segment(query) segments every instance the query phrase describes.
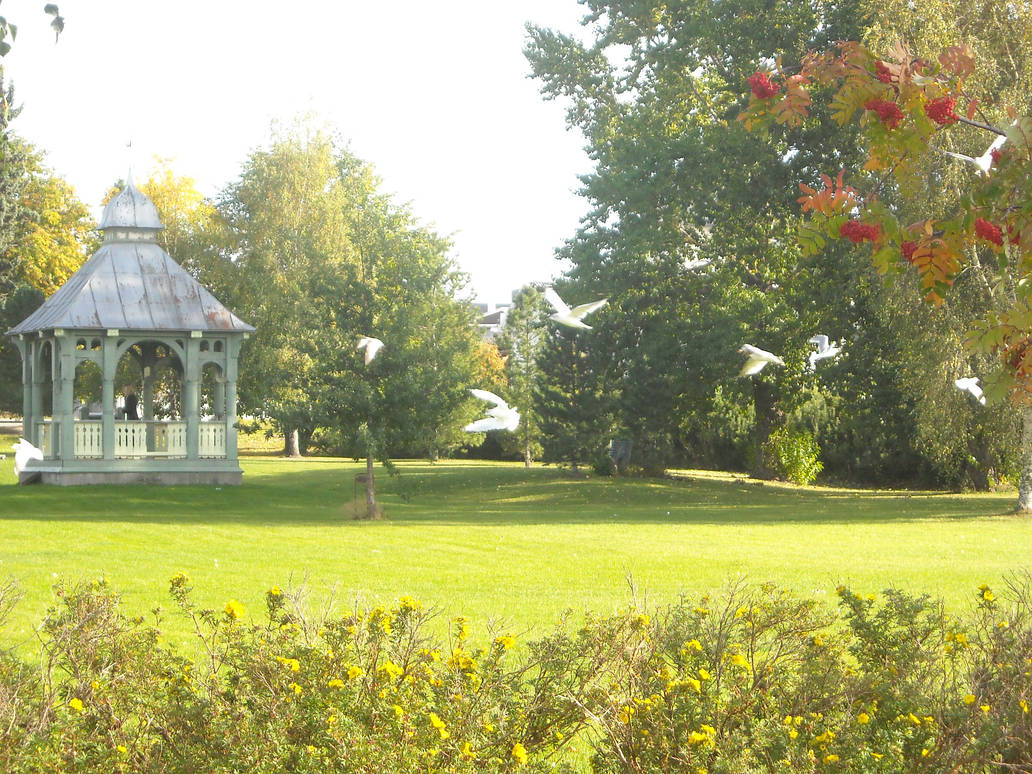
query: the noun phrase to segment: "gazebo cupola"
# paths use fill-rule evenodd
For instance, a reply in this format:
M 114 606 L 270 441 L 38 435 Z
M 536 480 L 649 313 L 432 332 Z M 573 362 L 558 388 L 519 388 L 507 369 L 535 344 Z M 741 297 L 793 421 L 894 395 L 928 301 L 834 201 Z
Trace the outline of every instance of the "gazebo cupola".
M 44 483 L 69 484 L 114 483 L 196 483 L 239 484 L 242 476 L 237 456 L 236 409 L 237 362 L 241 345 L 254 328 L 237 318 L 181 267 L 156 243 L 163 226 L 152 202 L 130 182 L 106 206 L 99 227 L 105 236 L 101 248 L 32 315 L 8 332 L 22 355 L 24 436 L 44 452 L 44 461 L 32 461 L 22 479 L 40 477 Z

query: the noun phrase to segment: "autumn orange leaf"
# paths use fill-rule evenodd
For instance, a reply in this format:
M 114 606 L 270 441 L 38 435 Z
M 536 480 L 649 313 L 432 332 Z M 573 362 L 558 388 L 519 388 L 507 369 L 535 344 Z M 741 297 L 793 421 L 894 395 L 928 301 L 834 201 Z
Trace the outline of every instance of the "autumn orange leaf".
M 802 205 L 803 212 L 814 211 L 828 216 L 836 214 L 846 214 L 859 204 L 857 193 L 852 187 L 845 185 L 843 181 L 845 170 L 841 170 L 834 182 L 829 176 L 822 174 L 821 178 L 824 184 L 823 188 L 818 190 L 804 184 L 799 184 L 800 190 L 805 194 L 796 200 Z

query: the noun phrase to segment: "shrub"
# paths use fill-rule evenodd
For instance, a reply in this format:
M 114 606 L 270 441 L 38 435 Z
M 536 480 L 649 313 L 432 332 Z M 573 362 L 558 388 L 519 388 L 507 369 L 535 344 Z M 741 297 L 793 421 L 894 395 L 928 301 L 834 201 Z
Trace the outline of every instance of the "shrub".
M 603 707 L 596 712 L 600 724 L 594 767 L 597 772 L 945 772 L 1032 771 L 1032 622 L 1028 613 L 1032 596 L 1027 579 L 1000 601 L 987 586 L 979 589 L 977 610 L 967 622 L 947 616 L 938 602 L 897 591 L 861 596 L 841 587 L 838 617 L 770 585 L 755 589 L 735 586 L 721 602 L 684 600 L 661 612 L 629 614 L 625 626 L 638 632 L 621 652 L 623 681 L 611 683 Z
M 512 635 L 497 632 L 485 646 L 472 645 L 465 620 L 453 620 L 447 646 L 432 640 L 424 631 L 434 614 L 407 597 L 390 606 L 351 611 L 339 617 L 306 614 L 301 592 L 268 591 L 265 622 L 245 623 L 246 611 L 232 599 L 220 610 L 197 609 L 192 602 L 189 578 L 179 573 L 172 579 L 171 592 L 181 613 L 193 620 L 203 657 L 193 660 L 162 644 L 157 626 L 124 617 L 116 594 L 103 582 L 56 589 L 57 601 L 41 627 L 43 674 L 8 658 L 0 662 L 0 717 L 8 721 L 0 732 L 0 770 L 215 772 L 436 771 L 472 772 L 568 770 L 557 761 L 587 722 L 582 710 L 607 650 L 590 657 L 563 628 L 541 641 L 519 645 Z
M 772 432 L 764 447 L 765 464 L 777 473 L 779 477 L 798 485 L 811 485 L 824 467 L 820 460 L 820 447 L 810 432 L 803 430 L 794 430 L 787 427 L 781 427 Z
M 838 612 L 774 586 L 734 585 L 718 598 L 682 599 L 667 607 L 588 617 L 575 633 L 564 623 L 538 641 L 520 642 L 505 632 L 490 632 L 485 644 L 474 644 L 465 619 L 454 619 L 443 643 L 426 634 L 433 613 L 407 597 L 387 606 L 312 615 L 301 591 L 268 590 L 263 621 L 252 624 L 240 604 L 230 599 L 219 611 L 194 606 L 188 577 L 177 573 L 170 587 L 178 611 L 193 621 L 201 654 L 195 661 L 161 642 L 159 609 L 152 624 L 122 615 L 117 594 L 103 581 L 56 589 L 56 602 L 42 623 L 40 663 L 31 667 L 0 651 L 0 770 L 7 772 L 65 771 L 160 772 L 454 772 L 573 771 L 572 744 L 591 744 L 596 773 L 620 772 L 975 772 L 1032 770 L 1032 594 L 1028 577 L 1011 583 L 1004 593 L 980 586 L 972 615 L 952 618 L 932 599 L 896 591 L 864 596 L 840 587 Z

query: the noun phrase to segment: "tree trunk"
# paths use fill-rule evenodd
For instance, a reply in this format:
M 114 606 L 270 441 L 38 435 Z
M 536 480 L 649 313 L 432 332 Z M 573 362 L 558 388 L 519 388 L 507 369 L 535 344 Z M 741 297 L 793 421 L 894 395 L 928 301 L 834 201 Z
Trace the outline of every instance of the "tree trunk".
M 1019 494 L 1016 512 L 1028 513 L 1032 512 L 1032 407 L 1026 406 L 1021 409 L 1023 422 L 1021 444 L 1021 471 L 1019 485 Z
M 532 463 L 532 459 L 530 443 L 528 439 L 524 447 L 524 460 L 526 468 L 530 468 Z
M 297 458 L 301 457 L 299 441 L 299 431 L 295 428 L 285 434 L 285 447 L 284 452 L 286 456 L 293 458 Z
M 365 487 L 366 491 L 366 518 L 371 519 L 375 519 L 377 515 L 376 508 L 374 471 L 374 459 L 371 451 L 367 452 L 366 465 Z
M 772 385 L 757 378 L 753 378 L 753 392 L 755 416 L 754 441 L 755 457 L 752 474 L 755 478 L 769 479 L 774 475 L 764 462 L 764 448 L 772 432 L 778 424 L 781 417 L 781 413 L 777 406 L 775 393 Z

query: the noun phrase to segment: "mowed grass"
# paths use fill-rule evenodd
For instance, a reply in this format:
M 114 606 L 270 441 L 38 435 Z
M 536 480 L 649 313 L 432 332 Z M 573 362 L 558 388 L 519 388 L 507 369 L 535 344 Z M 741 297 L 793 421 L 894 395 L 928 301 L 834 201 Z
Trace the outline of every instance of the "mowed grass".
M 779 582 L 801 593 L 822 595 L 833 605 L 835 586 L 844 583 L 866 593 L 894 586 L 941 596 L 958 611 L 967 606 L 979 582 L 999 585 L 1003 576 L 1032 565 L 1032 518 L 1010 515 L 1014 493 L 979 495 L 808 488 L 756 483 L 730 474 L 685 471 L 683 480 L 572 478 L 553 468 L 479 462 L 401 463 L 399 478 L 379 473 L 379 497 L 388 518 L 372 522 L 353 520 L 355 463 L 341 459 L 245 457 L 243 487 L 18 487 L 9 454 L 0 471 L 0 575 L 14 577 L 27 594 L 0 632 L 0 647 L 30 647 L 33 628 L 51 602 L 54 581 L 106 577 L 123 594 L 127 611 L 144 615 L 157 603 L 169 609 L 168 578 L 179 570 L 191 576 L 199 603 L 218 608 L 236 597 L 255 618 L 263 615 L 265 589 L 306 582 L 317 601 L 334 589 L 340 604 L 389 602 L 404 593 L 442 610 L 442 620 L 462 613 L 483 633 L 489 621 L 504 621 L 512 631 L 544 632 L 567 608 L 605 612 L 629 604 L 628 576 L 653 604 L 723 588 L 729 578 Z M 186 624 L 171 614 L 163 627 L 172 641 L 187 642 Z

